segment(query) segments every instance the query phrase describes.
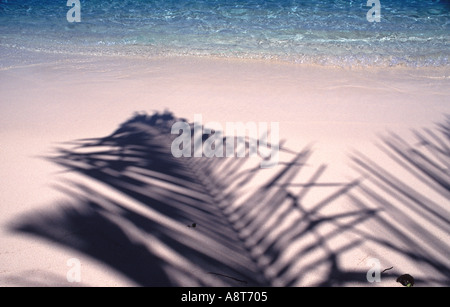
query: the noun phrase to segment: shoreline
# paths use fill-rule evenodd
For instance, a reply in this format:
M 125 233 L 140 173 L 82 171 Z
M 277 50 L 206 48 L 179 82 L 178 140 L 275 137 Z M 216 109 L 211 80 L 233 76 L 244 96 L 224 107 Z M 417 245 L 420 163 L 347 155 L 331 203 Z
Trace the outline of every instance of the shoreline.
M 346 63 L 340 64 L 334 64 L 327 62 L 315 60 L 298 61 L 291 57 L 256 55 L 251 56 L 227 55 L 192 53 L 178 53 L 167 50 L 162 50 L 156 53 L 147 51 L 152 49 L 152 46 L 130 45 L 119 46 L 75 47 L 76 48 L 81 48 L 77 51 L 71 51 L 74 47 L 69 45 L 65 46 L 61 50 L 57 50 L 62 46 L 57 45 L 52 49 L 48 49 L 48 45 L 42 48 L 34 46 L 29 47 L 19 46 L 15 43 L 0 43 L 0 50 L 3 54 L 4 52 L 10 50 L 58 58 L 69 58 L 73 57 L 102 59 L 108 58 L 112 60 L 150 61 L 184 59 L 188 60 L 223 61 L 246 63 L 261 63 L 273 65 L 290 65 L 298 67 L 333 69 L 338 69 L 354 71 L 365 70 L 413 70 L 438 71 L 447 72 L 447 78 L 450 70 L 450 65 L 409 65 L 404 63 L 396 64 L 382 64 L 380 60 L 377 64 L 363 64 L 359 62 L 351 64 Z M 0 72 L 5 69 L 0 68 Z M 21 57 L 25 60 L 25 56 Z

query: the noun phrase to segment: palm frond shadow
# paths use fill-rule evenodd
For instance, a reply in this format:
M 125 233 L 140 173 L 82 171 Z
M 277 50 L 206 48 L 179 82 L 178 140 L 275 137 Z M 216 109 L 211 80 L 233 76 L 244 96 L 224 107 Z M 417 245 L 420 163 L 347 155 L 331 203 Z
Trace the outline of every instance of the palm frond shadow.
M 446 286 L 450 286 L 450 262 L 448 256 L 450 252 L 450 150 L 450 116 L 446 122 L 438 125 L 438 129 L 434 131 L 429 129 L 414 132 L 417 142 L 413 144 L 408 143 L 397 135 L 393 134 L 383 138 L 383 144 L 379 148 L 394 162 L 395 170 L 387 169 L 361 154 L 356 154 L 353 158 L 357 170 L 371 179 L 361 184 L 356 191 L 359 196 L 351 195 L 354 201 L 362 208 L 366 208 L 368 203 L 377 204 L 386 214 L 381 214 L 371 219 L 369 229 L 385 229 L 385 239 L 361 230 L 361 235 L 374 244 L 396 254 L 402 255 L 414 264 L 414 274 L 422 274 L 418 284 Z M 398 176 L 399 172 L 403 173 L 402 178 L 408 178 L 407 183 Z
M 179 120 L 170 111 L 151 115 L 138 114 L 123 124 L 108 137 L 78 140 L 71 149 L 60 148 L 49 160 L 84 178 L 61 181 L 56 187 L 73 200 L 45 214 L 30 214 L 15 223 L 14 231 L 24 232 L 77 251 L 95 259 L 114 270 L 138 285 L 149 286 L 292 286 L 304 284 L 329 285 L 342 285 L 349 282 L 365 282 L 367 268 L 356 271 L 347 270 L 339 264 L 341 255 L 360 246 L 365 238 L 350 235 L 359 224 L 378 215 L 376 209 L 333 208 L 335 201 L 344 197 L 361 184 L 362 179 L 341 183 L 320 181 L 327 168 L 326 164 L 320 167 L 304 180 L 300 176 L 313 152 L 309 145 L 297 153 L 282 146 L 280 150 L 280 164 L 271 170 L 259 169 L 260 159 L 240 158 L 174 158 L 169 150 L 174 136 L 170 132 L 172 124 Z M 323 189 L 322 198 L 309 204 L 305 199 L 314 189 Z M 347 241 L 336 239 L 348 235 Z

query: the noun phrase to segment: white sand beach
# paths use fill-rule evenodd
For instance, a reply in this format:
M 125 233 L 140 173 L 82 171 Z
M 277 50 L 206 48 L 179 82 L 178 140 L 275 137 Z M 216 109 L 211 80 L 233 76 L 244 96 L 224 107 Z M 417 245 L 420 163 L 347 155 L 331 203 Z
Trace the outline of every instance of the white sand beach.
M 76 171 L 66 172 L 64 167 L 44 158 L 55 155 L 56 147 L 71 148 L 70 141 L 108 136 L 136 112 L 170 111 L 178 117 L 192 121 L 195 114 L 202 114 L 204 122 L 279 122 L 281 138 L 285 147 L 297 152 L 312 143 L 311 156 L 298 176 L 298 182 L 306 183 L 323 164 L 327 166 L 317 183 L 338 183 L 349 182 L 366 175 L 360 185 L 334 199 L 332 195 L 341 188 L 313 186 L 303 202 L 306 208 L 331 197 L 314 217 L 318 218 L 362 209 L 354 205 L 363 203 L 376 211 L 382 219 L 352 224 L 345 217 L 336 224 L 319 226 L 291 245 L 286 245 L 277 261 L 268 265 L 257 249 L 250 249 L 255 267 L 270 284 L 276 286 L 352 285 L 365 286 L 400 286 L 394 278 L 407 272 L 415 277 L 418 285 L 449 286 L 449 277 L 444 274 L 450 270 L 450 225 L 449 190 L 435 190 L 414 176 L 400 163 L 390 157 L 378 147 L 391 131 L 412 146 L 419 145 L 412 131 L 424 129 L 436 130 L 437 124 L 446 122 L 446 115 L 450 114 L 450 70 L 446 68 L 340 68 L 300 65 L 273 61 L 226 59 L 206 57 L 173 57 L 146 59 L 107 56 L 59 55 L 22 51 L 23 62 L 3 58 L 0 73 L 0 170 L 2 181 L 0 188 L 0 286 L 136 286 L 145 282 L 115 268 L 111 263 L 41 236 L 14 230 L 28 218 L 60 213 L 66 205 L 77 206 L 77 198 L 59 188 L 70 180 L 102 192 L 110 200 L 132 209 L 174 231 L 184 231 L 185 221 L 158 213 L 141 207 L 137 199 Z M 158 286 L 160 274 L 166 276 L 162 285 L 229 285 L 230 280 L 209 273 L 200 260 L 189 259 L 163 238 L 121 221 L 120 226 L 134 242 L 138 242 L 163 263 L 149 284 Z M 377 184 L 376 176 L 353 160 L 360 153 L 396 177 L 398 184 L 412 193 L 391 192 Z M 369 283 L 363 274 L 371 268 L 366 262 L 371 258 L 380 259 L 382 269 L 394 267 L 379 283 Z M 69 283 L 66 278 L 71 257 L 81 261 L 81 283 Z M 199 221 L 198 232 L 189 233 L 187 238 L 213 244 L 215 237 Z M 224 253 L 205 253 L 219 262 L 236 261 L 236 271 L 247 263 Z M 416 208 L 420 202 L 413 192 L 433 202 L 429 209 Z M 441 163 L 445 181 L 450 183 L 448 166 Z M 268 179 L 270 171 L 260 173 L 256 182 Z M 311 252 L 297 250 L 309 246 L 323 246 Z M 183 266 L 195 279 L 189 278 L 178 270 Z M 3 48 L 2 54 L 14 54 L 14 50 Z M 341 282 L 332 280 L 340 276 L 349 277 Z M 218 267 L 216 273 L 233 274 Z M 301 215 L 285 222 L 293 224 Z M 287 270 L 281 270 L 286 263 L 291 264 Z M 443 159 L 449 161 L 448 150 Z M 251 244 L 251 237 L 242 244 Z

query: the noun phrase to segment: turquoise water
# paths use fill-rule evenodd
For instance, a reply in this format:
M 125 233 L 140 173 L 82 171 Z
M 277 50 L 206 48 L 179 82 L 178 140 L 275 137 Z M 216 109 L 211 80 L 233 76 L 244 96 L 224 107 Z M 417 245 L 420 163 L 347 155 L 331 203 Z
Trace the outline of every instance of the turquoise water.
M 370 7 L 366 6 L 367 1 L 337 0 L 333 1 L 267 0 L 213 0 L 191 1 L 158 0 L 154 1 L 134 0 L 81 0 L 81 23 L 69 23 L 66 18 L 67 10 L 66 1 L 12 0 L 0 0 L 0 46 L 60 53 L 85 53 L 137 55 L 141 56 L 184 55 L 212 56 L 284 60 L 297 63 L 309 63 L 344 66 L 449 66 L 450 46 L 450 1 L 428 0 L 415 1 L 381 0 L 381 22 L 368 22 L 366 15 Z

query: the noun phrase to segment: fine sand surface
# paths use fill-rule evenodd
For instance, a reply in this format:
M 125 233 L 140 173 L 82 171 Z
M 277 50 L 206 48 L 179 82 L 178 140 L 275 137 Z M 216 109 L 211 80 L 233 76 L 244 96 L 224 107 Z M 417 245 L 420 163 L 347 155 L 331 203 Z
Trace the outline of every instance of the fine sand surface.
M 412 133 L 412 129 L 435 128 L 437 123 L 443 123 L 450 112 L 450 71 L 446 69 L 379 68 L 355 69 L 329 68 L 260 61 L 180 57 L 176 58 L 134 59 L 107 57 L 53 55 L 23 52 L 7 58 L 2 57 L 0 75 L 0 172 L 2 179 L 0 190 L 0 286 L 29 285 L 70 286 L 66 279 L 68 258 L 78 258 L 82 264 L 82 285 L 95 286 L 137 285 L 136 281 L 121 274 L 99 260 L 40 238 L 12 230 L 23 216 L 43 214 L 57 209 L 63 201 L 72 197 L 54 187 L 65 178 L 81 180 L 92 185 L 97 184 L 77 174 L 65 173 L 64 169 L 42 158 L 54 154 L 54 148 L 74 140 L 107 136 L 136 112 L 169 111 L 192 122 L 195 114 L 201 114 L 204 122 L 280 122 L 280 136 L 287 148 L 297 151 L 312 143 L 312 155 L 307 164 L 305 182 L 322 163 L 328 166 L 321 178 L 322 182 L 348 182 L 360 176 L 351 158 L 359 152 L 395 174 L 403 183 L 440 206 L 436 211 L 446 219 L 450 217 L 448 192 L 438 193 L 415 179 L 377 147 L 381 142 L 380 137 L 394 132 L 411 145 L 417 144 Z M 368 243 L 343 254 L 339 261 L 340 267 L 350 272 L 369 270 L 367 259 L 380 258 L 382 270 L 393 266 L 396 274 L 410 273 L 427 285 L 448 285 L 449 279 L 439 275 L 437 262 L 448 271 L 450 267 L 449 253 L 450 239 L 448 223 L 440 227 L 416 212 L 406 213 L 417 225 L 410 224 L 412 240 L 396 236 L 385 227 L 377 232 L 371 229 L 373 236 L 398 240 L 400 245 L 411 249 L 408 255 Z M 320 267 L 303 278 L 297 285 L 318 285 L 327 267 Z M 318 188 L 308 195 L 310 203 L 322 199 L 327 192 Z M 348 207 L 348 198 L 343 197 L 333 203 L 333 213 Z M 432 258 L 429 263 L 413 256 L 416 247 Z M 433 237 L 420 238 L 418 225 L 431 232 Z M 395 215 L 384 210 L 385 220 L 395 223 Z M 346 284 L 373 286 L 363 279 Z M 382 285 L 398 285 L 392 275 Z M 182 285 L 190 285 L 189 281 L 171 276 Z M 380 205 L 366 196 L 367 203 L 375 208 Z M 283 280 L 274 278 L 273 285 L 283 285 Z M 401 199 L 394 199 L 391 204 L 402 204 Z M 1 50 L 5 54 L 14 54 L 12 50 Z M 354 198 L 362 199 L 355 190 Z M 122 197 L 110 192 L 110 197 Z M 297 274 L 302 271 L 300 261 Z M 171 268 L 164 268 L 169 275 Z

